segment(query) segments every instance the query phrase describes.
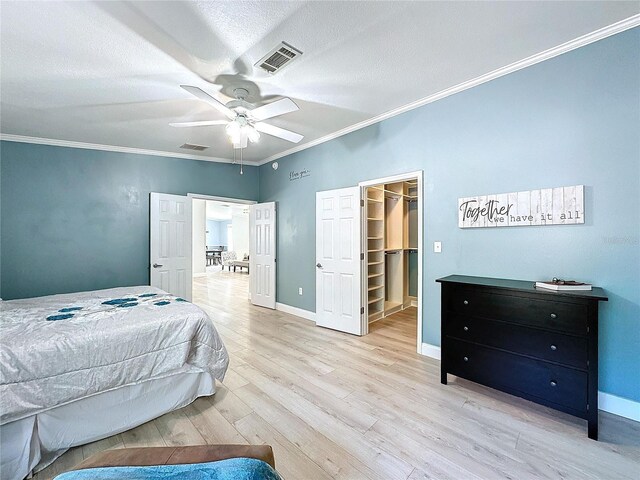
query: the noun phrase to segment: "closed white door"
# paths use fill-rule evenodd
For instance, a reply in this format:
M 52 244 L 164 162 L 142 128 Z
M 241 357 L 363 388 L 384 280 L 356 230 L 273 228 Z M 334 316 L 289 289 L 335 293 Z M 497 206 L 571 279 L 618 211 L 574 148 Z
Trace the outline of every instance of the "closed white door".
M 362 335 L 361 290 L 361 241 L 360 237 L 361 227 L 361 207 L 359 186 L 316 193 L 316 324 L 320 326 L 358 335 Z
M 249 272 L 250 282 L 250 294 L 251 302 L 255 305 L 275 309 L 276 305 L 276 206 L 275 201 L 261 204 L 254 204 L 250 206 L 250 254 L 249 258 L 250 268 Z
M 187 197 L 151 192 L 150 200 L 150 285 L 161 289 L 169 293 L 190 301 L 192 296 L 192 262 L 191 258 L 192 242 L 192 224 L 191 199 Z

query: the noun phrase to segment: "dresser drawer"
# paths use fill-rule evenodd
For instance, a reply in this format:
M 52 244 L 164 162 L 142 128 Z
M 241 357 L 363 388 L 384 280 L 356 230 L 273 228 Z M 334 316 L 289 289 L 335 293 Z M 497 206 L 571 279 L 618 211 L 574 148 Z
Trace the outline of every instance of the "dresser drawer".
M 587 396 L 587 372 L 532 359 L 455 339 L 445 336 L 444 352 L 447 371 L 455 375 L 518 395 L 519 392 L 586 414 Z
M 551 361 L 586 370 L 588 357 L 586 337 L 571 336 L 559 333 L 531 328 L 509 323 L 494 321 L 476 317 L 465 316 L 460 314 L 450 314 L 443 326 L 445 335 L 468 341 L 538 358 Z
M 537 327 L 575 334 L 587 335 L 587 306 L 579 303 L 573 303 L 541 298 L 493 293 L 480 290 L 462 287 L 451 287 L 447 302 L 447 309 L 452 312 L 459 313 L 469 316 L 478 316 Z

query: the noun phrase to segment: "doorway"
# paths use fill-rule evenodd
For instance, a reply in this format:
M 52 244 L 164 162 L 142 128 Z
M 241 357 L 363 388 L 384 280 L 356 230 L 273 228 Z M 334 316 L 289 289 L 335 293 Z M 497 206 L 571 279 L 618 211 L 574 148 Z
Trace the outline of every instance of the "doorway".
M 250 261 L 250 243 L 249 220 L 250 207 L 254 202 L 233 199 L 190 194 L 192 205 L 192 275 L 194 280 L 200 282 L 205 281 L 219 288 L 224 288 L 225 283 L 237 285 L 246 285 L 246 298 L 249 298 L 249 282 L 247 278 L 238 280 L 240 276 L 247 277 L 251 276 Z
M 367 335 L 371 324 L 401 312 L 404 318 L 414 318 L 416 329 L 416 351 L 420 354 L 422 342 L 423 225 L 423 171 L 409 173 L 361 182 L 358 186 L 316 193 L 316 325 L 358 335 Z
M 383 178 L 360 183 L 364 210 L 363 219 L 362 249 L 364 253 L 362 290 L 365 314 L 363 320 L 363 334 L 368 334 L 370 325 L 403 311 L 402 319 L 412 318 L 416 326 L 416 352 L 421 353 L 422 337 L 422 279 L 423 229 L 422 225 L 423 193 L 422 189 L 423 171 Z

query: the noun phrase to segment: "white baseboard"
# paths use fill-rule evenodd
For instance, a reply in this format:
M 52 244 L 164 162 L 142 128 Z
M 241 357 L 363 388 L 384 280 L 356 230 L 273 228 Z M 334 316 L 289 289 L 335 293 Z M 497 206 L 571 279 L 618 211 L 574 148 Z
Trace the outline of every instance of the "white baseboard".
M 197 278 L 206 277 L 207 275 L 207 273 L 205 272 L 203 273 L 195 273 L 191 276 L 193 276 L 193 278 Z
M 422 343 L 421 350 L 421 354 L 429 357 L 432 358 L 439 360 L 441 359 L 441 350 L 440 346 L 437 346 L 425 343 Z
M 627 418 L 636 421 L 640 422 L 640 402 L 638 402 L 600 391 L 598 394 L 598 405 L 600 410 Z M 425 343 L 421 344 L 421 354 L 439 360 L 441 359 L 441 347 Z
M 598 398 L 599 410 L 601 410 L 640 422 L 640 402 L 635 401 L 600 391 L 598 394 Z
M 315 312 L 313 312 L 281 303 L 276 303 L 276 310 L 281 311 L 285 313 L 291 314 L 305 319 L 310 320 L 315 322 Z

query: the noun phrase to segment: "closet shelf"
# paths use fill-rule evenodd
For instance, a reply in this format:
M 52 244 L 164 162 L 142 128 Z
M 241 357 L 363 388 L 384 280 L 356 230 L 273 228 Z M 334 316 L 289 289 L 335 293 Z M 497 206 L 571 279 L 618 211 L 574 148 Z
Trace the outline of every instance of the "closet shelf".
M 378 277 L 383 275 L 383 273 L 374 273 L 376 274 L 372 274 L 368 275 L 369 280 L 370 279 Z
M 367 237 L 368 240 L 381 240 L 385 238 L 381 236 L 379 237 Z
M 366 251 L 369 253 L 381 252 L 384 250 L 382 249 L 370 249 Z
M 384 190 L 385 197 L 387 198 L 391 198 L 396 200 L 400 199 L 403 195 L 402 193 L 390 191 L 388 190 Z
M 368 297 L 368 304 L 375 303 L 384 299 L 384 297 Z
M 373 198 L 367 197 L 367 201 L 377 203 L 383 203 L 383 200 L 379 199 L 375 199 Z
M 377 218 L 367 217 L 367 220 L 372 221 L 382 221 L 385 219 L 381 218 Z
M 379 265 L 384 263 L 384 261 L 378 261 L 374 262 L 368 262 L 369 267 L 370 266 L 375 265 Z
M 370 286 L 368 289 L 369 292 L 376 290 L 377 290 L 384 287 L 384 285 L 373 285 L 375 286 Z

